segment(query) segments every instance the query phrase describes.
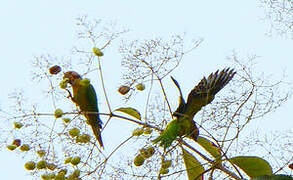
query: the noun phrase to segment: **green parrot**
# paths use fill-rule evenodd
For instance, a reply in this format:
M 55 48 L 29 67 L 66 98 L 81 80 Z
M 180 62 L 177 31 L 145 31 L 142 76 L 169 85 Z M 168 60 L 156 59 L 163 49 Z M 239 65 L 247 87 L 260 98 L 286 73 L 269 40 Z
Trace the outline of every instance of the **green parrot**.
M 83 78 L 77 73 L 73 71 L 69 71 L 65 73 L 63 79 L 67 78 L 69 83 L 71 85 L 73 93 L 72 101 L 77 105 L 78 105 L 81 111 L 88 112 L 99 112 L 97 103 L 97 99 L 95 90 L 93 86 L 92 86 L 87 78 Z M 84 115 L 92 129 L 95 136 L 99 143 L 101 147 L 103 147 L 103 143 L 102 141 L 100 129 L 102 128 L 102 122 L 99 116 L 99 114 L 87 114 L 85 113 Z
M 164 149 L 168 148 L 177 137 L 187 136 L 187 137 L 191 138 L 196 141 L 199 133 L 198 129 L 195 122 L 194 123 L 193 118 L 197 112 L 201 110 L 201 108 L 208 104 L 212 102 L 216 94 L 232 79 L 236 72 L 233 69 L 227 68 L 221 71 L 217 70 L 216 72 L 212 73 L 206 78 L 204 77 L 198 84 L 198 85 L 193 88 L 189 94 L 186 103 L 183 97 L 180 87 L 177 81 L 172 77 L 171 78 L 175 84 L 179 91 L 179 104 L 177 108 L 173 114 L 173 120 L 170 121 L 167 126 L 163 131 L 156 139 L 152 140 L 153 143 L 161 142 L 159 145 L 164 147 Z

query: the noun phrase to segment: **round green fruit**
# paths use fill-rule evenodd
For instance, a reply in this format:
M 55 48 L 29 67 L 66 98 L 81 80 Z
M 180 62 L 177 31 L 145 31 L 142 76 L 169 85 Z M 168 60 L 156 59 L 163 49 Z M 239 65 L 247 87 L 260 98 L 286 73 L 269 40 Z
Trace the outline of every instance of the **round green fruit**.
M 71 119 L 69 118 L 62 118 L 62 120 L 65 124 L 66 123 L 70 122 Z
M 140 154 L 146 159 L 151 157 L 154 153 L 155 152 L 153 147 L 151 146 L 146 147 L 148 148 L 143 148 L 139 150 Z
M 146 149 L 148 154 L 149 154 L 149 157 L 151 157 L 155 152 L 154 148 L 152 146 L 148 146 Z
M 136 89 L 140 91 L 143 91 L 145 89 L 145 85 L 143 83 L 139 83 L 136 85 Z
M 139 166 L 143 165 L 143 164 L 145 160 L 145 158 L 140 154 L 138 154 L 134 159 L 133 163 L 134 163 L 135 166 Z
M 24 126 L 23 125 L 23 124 L 19 122 L 13 122 L 14 128 L 19 129 Z
M 78 136 L 80 132 L 78 128 L 71 128 L 68 132 L 71 137 L 73 137 Z
M 29 151 L 30 150 L 30 146 L 28 144 L 25 144 L 21 145 L 19 149 L 22 151 Z
M 72 165 L 76 165 L 80 163 L 81 158 L 78 156 L 76 156 L 71 159 L 71 163 Z
M 76 142 L 84 143 L 88 143 L 89 142 L 91 137 L 89 136 L 91 135 L 86 134 L 82 134 L 78 136 L 77 135 Z
M 147 134 L 151 134 L 153 130 L 153 129 L 149 127 L 145 127 L 147 128 L 144 128 L 144 132 L 142 133 Z
M 139 151 L 140 155 L 144 158 L 148 158 L 148 154 L 146 149 L 145 148 L 141 148 Z
M 7 147 L 6 145 L 7 149 L 12 151 L 16 149 L 18 147 L 15 145 L 7 145 Z
M 56 177 L 54 173 L 45 173 L 47 174 L 42 174 L 41 177 L 42 180 L 53 180 L 54 179 L 55 180 L 55 176 Z
M 137 128 L 132 131 L 132 136 L 141 136 L 139 135 L 143 134 L 144 131 L 143 128 Z
M 169 169 L 167 168 L 160 168 L 159 173 L 160 174 L 168 174 L 169 173 Z
M 167 160 L 163 161 L 163 162 L 161 166 L 163 168 L 169 168 L 170 167 L 172 163 L 171 164 L 171 160 Z
M 102 51 L 98 48 L 94 47 L 93 48 L 92 50 L 95 55 L 99 57 L 102 56 L 103 56 L 103 52 L 100 52 Z
M 35 162 L 31 161 L 27 161 L 29 162 L 26 162 L 24 166 L 26 168 L 24 169 L 30 170 L 34 170 L 35 168 Z
M 72 176 L 75 177 L 79 177 L 80 173 L 80 170 L 79 169 L 75 169 L 72 173 Z
M 52 180 L 56 178 L 54 177 L 56 177 L 54 173 L 47 173 L 42 175 L 41 174 L 41 179 L 44 180 Z
M 47 162 L 45 160 L 41 160 L 37 162 L 36 167 L 38 169 L 45 169 L 47 166 Z
M 42 180 L 50 180 L 49 174 L 42 174 L 41 177 Z
M 169 169 L 167 168 L 161 168 L 160 170 L 160 174 L 168 174 L 169 173 Z
M 59 118 L 62 117 L 63 113 L 63 111 L 59 108 L 55 110 L 54 113 L 55 118 Z
M 54 179 L 55 180 L 69 180 L 67 179 L 66 179 L 64 174 L 57 174 Z
M 62 169 L 59 171 L 58 172 L 56 176 L 57 177 L 61 180 L 63 177 L 64 179 L 67 172 L 67 169 Z

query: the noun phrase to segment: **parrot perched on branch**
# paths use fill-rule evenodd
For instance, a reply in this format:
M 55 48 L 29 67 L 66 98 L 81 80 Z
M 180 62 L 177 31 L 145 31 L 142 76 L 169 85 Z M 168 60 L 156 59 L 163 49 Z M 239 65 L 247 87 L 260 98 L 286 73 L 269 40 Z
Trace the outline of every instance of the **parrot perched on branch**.
M 163 131 L 156 139 L 152 140 L 153 143 L 161 142 L 159 145 L 164 147 L 164 149 L 168 148 L 177 137 L 186 136 L 191 138 L 196 141 L 199 133 L 198 129 L 195 122 L 194 123 L 193 118 L 197 112 L 201 110 L 201 108 L 208 104 L 212 102 L 216 94 L 232 79 L 236 72 L 232 69 L 226 68 L 221 71 L 217 70 L 216 72 L 212 73 L 206 78 L 204 77 L 198 84 L 198 85 L 193 88 L 189 94 L 186 103 L 183 97 L 180 87 L 177 81 L 172 77 L 171 78 L 175 84 L 179 91 L 179 104 L 177 108 L 173 114 L 173 120 L 170 121 L 167 126 Z
M 90 113 L 99 112 L 98 108 L 97 101 L 96 93 L 94 88 L 90 83 L 90 82 L 87 78 L 83 78 L 77 73 L 73 71 L 69 71 L 65 73 L 63 79 L 67 78 L 68 79 L 68 83 L 71 84 L 72 89 L 73 93 L 73 97 L 71 97 L 72 101 L 77 105 L 78 105 L 81 111 Z M 99 116 L 99 114 L 91 114 L 83 113 L 86 118 L 93 131 L 93 132 L 101 147 L 103 147 L 103 143 L 102 141 L 100 129 L 102 128 L 102 122 Z

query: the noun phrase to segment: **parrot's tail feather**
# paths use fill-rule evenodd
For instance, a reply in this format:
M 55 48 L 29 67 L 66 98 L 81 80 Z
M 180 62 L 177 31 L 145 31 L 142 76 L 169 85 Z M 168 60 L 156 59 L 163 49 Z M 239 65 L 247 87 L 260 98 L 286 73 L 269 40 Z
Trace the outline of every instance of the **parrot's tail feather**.
M 173 138 L 169 138 L 169 137 L 165 135 L 167 134 L 161 134 L 161 135 L 156 138 L 157 139 L 152 140 L 152 143 L 156 144 L 156 143 L 160 142 L 159 146 L 160 144 L 160 146 L 165 148 L 165 149 L 171 145 L 171 144 L 174 140 Z
M 160 142 L 160 146 L 164 147 L 164 149 L 168 148 L 176 138 L 178 134 L 178 122 L 176 119 L 174 122 L 174 120 L 170 122 L 166 128 L 156 139 L 152 140 L 153 143 L 157 143 Z
M 155 144 L 162 140 L 162 136 L 161 135 L 159 136 L 153 140 L 151 142 Z
M 100 147 L 104 147 L 103 144 L 102 138 L 101 135 L 100 128 L 93 126 L 91 126 L 94 134 L 96 138 L 97 139 L 100 146 Z
M 102 122 L 99 118 L 99 116 L 93 115 L 86 115 L 87 121 L 88 119 L 89 124 L 91 127 L 94 134 L 94 135 L 98 141 L 101 148 L 102 146 L 103 148 L 103 143 L 101 135 L 101 131 L 100 131 L 102 127 Z

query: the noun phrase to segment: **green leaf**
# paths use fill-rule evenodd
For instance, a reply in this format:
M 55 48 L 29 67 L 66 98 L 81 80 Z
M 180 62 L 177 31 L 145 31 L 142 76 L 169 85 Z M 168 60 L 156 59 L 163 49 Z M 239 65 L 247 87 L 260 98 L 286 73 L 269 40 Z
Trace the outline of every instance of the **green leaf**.
M 271 175 L 272 173 L 272 169 L 268 162 L 265 160 L 261 158 L 254 156 L 238 156 L 230 159 L 230 161 L 236 165 L 240 168 L 251 178 L 258 177 L 258 176 Z
M 261 176 L 251 179 L 252 180 L 293 180 L 293 177 L 288 175 L 264 175 L 266 176 Z
M 137 119 L 141 120 L 141 116 L 139 112 L 135 109 L 130 107 L 125 107 L 127 108 L 119 108 L 114 111 L 119 111 L 127 114 Z
M 203 137 L 199 136 L 197 140 L 197 143 L 201 146 L 211 155 L 216 159 L 220 159 L 221 158 L 221 154 L 218 147 L 212 142 L 207 139 Z
M 187 173 L 188 179 L 191 180 L 203 180 L 203 175 L 204 169 L 200 162 L 191 154 L 187 151 L 182 148 L 183 152 L 183 158 Z

